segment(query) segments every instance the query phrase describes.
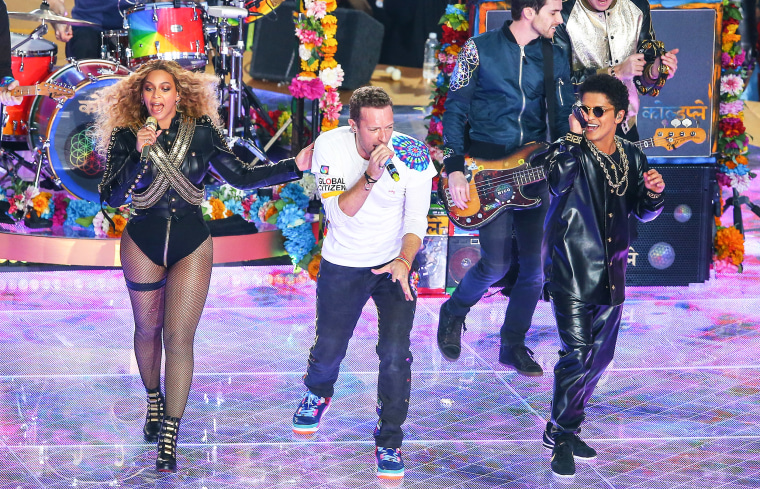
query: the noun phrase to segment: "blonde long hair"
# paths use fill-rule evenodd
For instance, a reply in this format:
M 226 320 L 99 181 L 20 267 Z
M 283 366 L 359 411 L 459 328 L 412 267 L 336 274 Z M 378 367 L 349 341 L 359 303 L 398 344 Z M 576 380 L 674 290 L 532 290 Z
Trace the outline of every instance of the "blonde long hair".
M 219 79 L 214 75 L 189 71 L 183 68 L 174 61 L 152 60 L 141 66 L 133 73 L 116 83 L 99 91 L 95 122 L 96 150 L 103 155 L 106 154 L 112 132 L 115 128 L 124 127 L 138 128 L 142 126 L 149 114 L 142 102 L 142 91 L 145 78 L 151 71 L 162 70 L 171 75 L 175 83 L 180 100 L 177 110 L 189 116 L 197 118 L 207 115 L 217 127 L 222 127 L 218 111 L 220 103 L 217 94 Z

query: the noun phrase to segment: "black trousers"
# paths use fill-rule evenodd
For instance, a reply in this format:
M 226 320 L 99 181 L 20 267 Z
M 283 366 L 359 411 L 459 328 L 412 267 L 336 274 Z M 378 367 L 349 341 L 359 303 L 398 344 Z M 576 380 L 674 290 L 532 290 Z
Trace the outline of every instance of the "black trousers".
M 396 448 L 401 447 L 403 436 L 402 426 L 408 414 L 411 380 L 411 366 L 413 359 L 410 349 L 410 335 L 416 308 L 416 292 L 413 301 L 406 301 L 400 283 L 391 281 L 387 274 L 375 275 L 370 268 L 345 267 L 333 264 L 323 258 L 317 282 L 317 304 L 316 339 L 310 350 L 307 373 L 304 379 L 305 386 L 314 394 L 321 397 L 332 397 L 339 372 L 340 365 L 346 354 L 348 344 L 366 302 L 372 297 L 378 312 L 378 341 L 375 349 L 380 361 L 377 388 L 377 411 L 379 419 L 374 435 L 377 446 Z
M 613 358 L 621 319 L 622 305 L 614 306 L 596 305 L 583 302 L 561 291 L 549 291 L 559 332 L 562 349 L 559 360 L 554 369 L 554 388 L 551 417 L 554 433 L 567 432 L 578 433 L 585 418 L 585 408 L 600 378 Z

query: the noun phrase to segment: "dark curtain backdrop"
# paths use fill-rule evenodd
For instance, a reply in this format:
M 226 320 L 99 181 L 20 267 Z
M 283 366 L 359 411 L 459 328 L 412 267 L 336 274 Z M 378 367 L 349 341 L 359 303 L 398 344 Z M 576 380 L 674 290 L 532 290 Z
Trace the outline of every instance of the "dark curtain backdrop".
M 382 9 L 378 7 L 375 1 L 371 0 L 375 18 L 384 24 L 385 31 L 380 59 L 381 64 L 412 67 L 422 67 L 423 60 L 424 44 L 430 32 L 436 32 L 440 41 L 441 31 L 438 22 L 445 11 L 447 5 L 454 2 L 447 0 L 384 0 Z

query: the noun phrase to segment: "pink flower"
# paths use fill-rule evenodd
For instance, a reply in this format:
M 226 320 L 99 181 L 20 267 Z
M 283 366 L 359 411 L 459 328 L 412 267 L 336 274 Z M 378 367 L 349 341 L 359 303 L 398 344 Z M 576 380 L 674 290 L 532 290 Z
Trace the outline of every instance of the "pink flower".
M 720 116 L 731 115 L 736 115 L 744 110 L 744 103 L 740 100 L 730 102 L 720 102 Z
M 746 53 L 743 50 L 734 57 L 734 65 L 738 66 L 743 64 L 745 61 L 746 57 Z
M 323 39 L 318 35 L 316 31 L 308 30 L 306 29 L 296 28 L 296 35 L 299 39 L 302 44 L 310 43 L 318 46 L 322 46 Z
M 317 19 L 322 19 L 326 14 L 326 3 L 321 0 L 316 0 L 311 3 L 307 2 L 307 16 L 316 18 Z
M 289 87 L 289 90 L 292 95 L 297 98 L 304 98 L 312 100 L 319 99 L 324 94 L 325 88 L 321 80 L 318 78 L 300 77 L 300 76 L 293 79 Z
M 432 160 L 440 162 L 444 161 L 443 160 L 443 152 L 441 148 L 434 146 L 432 146 L 428 145 L 429 150 L 430 154 Z
M 336 109 L 336 107 L 334 106 L 329 106 L 323 109 L 323 113 L 326 118 L 331 120 L 335 120 L 339 119 L 340 113 L 340 109 Z
M 743 81 L 740 76 L 732 74 L 722 76 L 721 80 L 720 93 L 722 94 L 735 95 L 739 95 L 743 91 L 744 87 Z
M 442 122 L 438 121 L 431 121 L 429 129 L 431 133 L 432 132 L 436 134 L 442 134 L 443 127 Z
M 722 51 L 721 56 L 721 63 L 722 67 L 726 67 L 731 66 L 732 61 L 732 57 L 727 53 Z
M 738 273 L 739 267 L 733 264 L 733 262 L 729 258 L 725 258 L 721 260 L 716 260 L 714 256 L 713 263 L 713 267 L 717 273 Z

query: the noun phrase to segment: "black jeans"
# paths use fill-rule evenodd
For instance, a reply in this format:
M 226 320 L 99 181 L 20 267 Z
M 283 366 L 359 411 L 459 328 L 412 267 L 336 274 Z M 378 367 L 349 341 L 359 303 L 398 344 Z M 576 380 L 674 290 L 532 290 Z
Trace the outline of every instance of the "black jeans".
M 559 360 L 554 369 L 555 376 L 551 418 L 554 432 L 579 432 L 581 424 L 585 418 L 585 408 L 600 378 L 613 358 L 618 334 L 622 311 L 622 305 L 614 306 L 597 305 L 586 303 L 572 297 L 567 293 L 551 290 L 550 295 L 559 332 L 562 349 Z
M 413 301 L 406 301 L 401 286 L 398 282 L 392 282 L 387 274 L 374 275 L 371 268 L 346 267 L 333 264 L 323 258 L 317 281 L 317 304 L 316 339 L 310 350 L 307 373 L 304 379 L 305 386 L 314 394 L 321 397 L 332 397 L 340 366 L 363 308 L 370 297 L 374 300 L 378 313 L 378 341 L 375 350 L 380 360 L 377 391 L 379 422 L 374 434 L 377 446 L 400 448 L 403 440 L 402 426 L 408 414 L 411 380 L 411 366 L 413 359 L 410 349 L 410 335 L 416 308 L 416 293 Z
M 541 295 L 543 277 L 541 253 L 544 220 L 549 206 L 549 196 L 547 191 L 541 194 L 542 201 L 541 205 L 533 209 L 506 211 L 479 230 L 481 257 L 478 263 L 470 269 L 452 294 L 446 305 L 448 313 L 457 316 L 465 316 L 491 286 L 505 275 L 509 269 L 512 255 L 512 236 L 514 228 L 519 254 L 519 273 L 515 284 L 511 291 L 503 325 L 500 332 L 502 345 L 524 344 L 526 334 L 530 327 L 536 305 Z

